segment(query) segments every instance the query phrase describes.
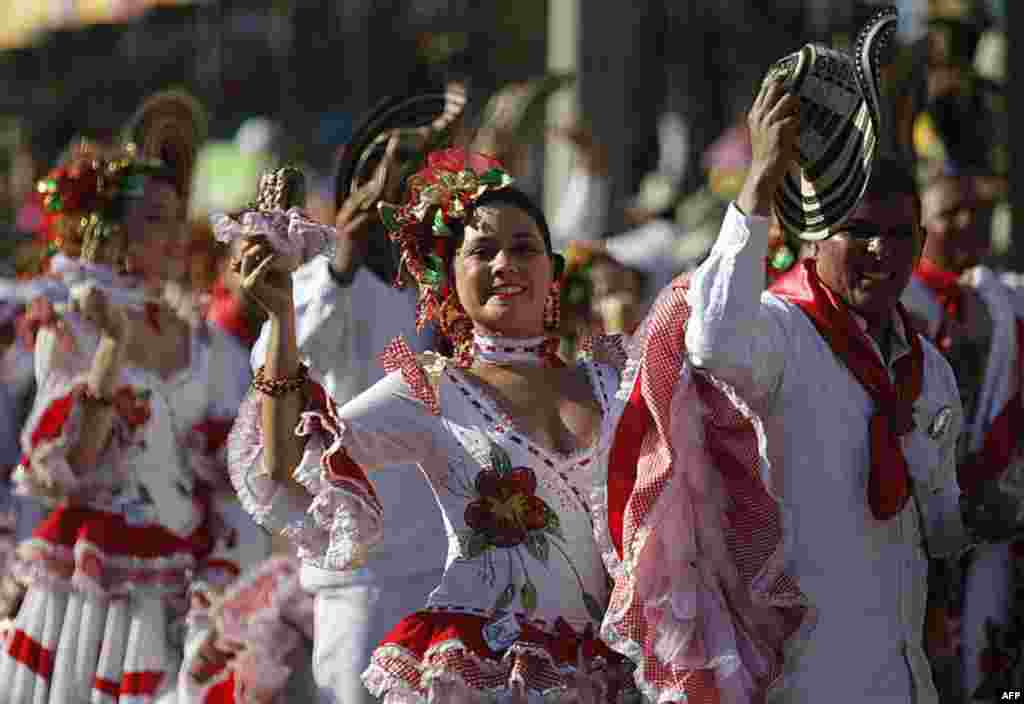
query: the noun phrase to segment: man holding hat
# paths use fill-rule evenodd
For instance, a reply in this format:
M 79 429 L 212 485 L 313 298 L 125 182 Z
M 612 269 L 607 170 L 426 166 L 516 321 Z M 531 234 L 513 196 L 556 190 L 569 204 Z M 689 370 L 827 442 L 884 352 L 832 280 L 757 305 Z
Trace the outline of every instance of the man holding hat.
M 899 300 L 920 253 L 922 235 L 914 178 L 900 163 L 877 158 L 877 42 L 895 23 L 894 15 L 878 16 L 861 34 L 854 57 L 819 48 L 792 60 L 799 80 L 770 74 L 748 115 L 754 160 L 739 197 L 729 208 L 713 251 L 691 277 L 688 300 L 692 310 L 684 336 L 691 363 L 729 381 L 765 422 L 772 488 L 785 508 L 788 567 L 815 609 L 817 622 L 787 664 L 788 671 L 773 701 L 938 702 L 923 644 L 929 556 L 960 552 L 967 543 L 960 515 L 954 455 L 963 415 L 952 370 L 939 352 L 913 330 Z M 763 291 L 765 263 L 772 212 L 787 230 L 812 242 L 811 255 Z M 815 102 L 814 90 L 824 82 L 841 83 L 846 69 L 852 99 L 837 107 Z M 819 64 L 813 51 L 830 54 Z

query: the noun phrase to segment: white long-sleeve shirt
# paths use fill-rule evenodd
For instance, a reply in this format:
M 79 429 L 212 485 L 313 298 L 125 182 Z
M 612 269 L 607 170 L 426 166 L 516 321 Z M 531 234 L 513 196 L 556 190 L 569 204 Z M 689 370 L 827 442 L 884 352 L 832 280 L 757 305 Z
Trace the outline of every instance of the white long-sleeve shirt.
M 928 548 L 933 555 L 956 553 L 967 543 L 959 513 L 954 450 L 963 419 L 955 381 L 948 363 L 928 342 L 922 342 L 924 357 L 923 391 L 914 406 L 915 430 L 901 439 L 917 495 L 894 519 L 876 521 L 868 506 L 866 489 L 870 468 L 869 420 L 875 411 L 872 399 L 798 307 L 762 289 L 769 227 L 768 218 L 745 217 L 733 204 L 726 215 L 718 239 L 708 259 L 694 272 L 688 293 L 692 311 L 686 332 L 686 344 L 694 364 L 709 369 L 734 384 L 765 418 L 774 487 L 783 499 L 791 531 L 790 570 L 817 610 L 817 625 L 788 666 L 790 671 L 773 702 L 937 702 L 937 696 L 922 645 L 928 568 L 921 527 L 926 528 Z M 910 350 L 905 331 L 898 325 L 898 340 L 887 368 Z

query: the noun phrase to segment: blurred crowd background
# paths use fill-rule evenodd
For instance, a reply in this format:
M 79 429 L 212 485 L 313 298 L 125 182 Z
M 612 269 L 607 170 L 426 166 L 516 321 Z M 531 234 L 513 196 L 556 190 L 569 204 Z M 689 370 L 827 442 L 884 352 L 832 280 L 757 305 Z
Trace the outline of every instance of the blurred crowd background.
M 301 164 L 311 182 L 309 210 L 328 222 L 333 218 L 332 170 L 358 118 L 381 98 L 460 80 L 469 89 L 468 122 L 549 212 L 588 232 L 567 232 L 567 239 L 614 241 L 604 274 L 592 252 L 569 260 L 589 267 L 583 301 L 598 311 L 601 296 L 620 288 L 653 287 L 699 261 L 715 236 L 724 206 L 737 191 L 750 157 L 743 118 L 769 63 L 811 41 L 845 47 L 879 3 L 857 0 L 287 0 L 0 0 L 0 221 L 5 232 L 0 276 L 31 274 L 32 262 L 18 261 L 11 248 L 40 225 L 32 186 L 75 138 L 114 139 L 142 98 L 160 88 L 181 87 L 195 95 L 208 110 L 210 139 L 200 156 L 194 192 L 191 288 L 210 291 L 219 285 L 224 257 L 205 226 L 207 214 L 238 208 L 252 198 L 260 171 L 280 161 Z M 1024 203 L 1009 168 L 1021 141 L 1009 127 L 1024 114 L 1008 78 L 1020 54 L 1007 40 L 1014 24 L 1024 27 L 1024 5 L 1007 0 L 890 0 L 901 10 L 900 40 L 885 81 L 889 107 L 886 149 L 915 160 L 922 173 L 941 170 L 971 174 L 988 200 L 994 263 L 1001 269 L 1024 270 L 1024 247 L 1012 237 L 1012 205 Z M 244 338 L 253 334 L 251 313 L 237 306 L 226 315 Z M 516 119 L 500 118 L 502 111 L 519 110 Z

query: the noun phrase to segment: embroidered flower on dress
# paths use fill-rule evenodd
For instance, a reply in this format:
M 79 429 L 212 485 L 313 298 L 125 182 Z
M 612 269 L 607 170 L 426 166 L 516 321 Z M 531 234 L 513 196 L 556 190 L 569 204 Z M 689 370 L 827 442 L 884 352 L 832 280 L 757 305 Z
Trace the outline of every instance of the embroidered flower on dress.
M 535 495 L 537 480 L 533 470 L 527 467 L 516 467 L 502 474 L 494 470 L 484 470 L 477 475 L 475 485 L 480 497 L 468 505 L 465 512 L 465 523 L 493 547 L 508 548 L 523 544 L 527 539 L 531 531 L 543 531 L 547 524 L 549 514 L 553 514 L 544 502 Z
M 565 541 L 558 515 L 536 493 L 538 482 L 534 470 L 526 466 L 513 467 L 507 452 L 489 439 L 489 466 L 478 473 L 473 484 L 473 496 L 464 513 L 464 520 L 469 530 L 460 536 L 466 559 L 482 558 L 489 565 L 494 550 L 507 550 L 517 552 L 521 560 L 523 548 L 536 561 L 547 567 L 552 550 L 561 554 L 575 577 L 584 603 L 591 617 L 600 623 L 605 609 L 594 596 L 587 592 L 581 576 L 563 545 Z M 498 611 L 508 609 L 518 597 L 523 610 L 530 614 L 538 605 L 538 593 L 525 561 L 521 561 L 523 584 L 518 587 L 512 579 L 498 596 L 494 608 Z M 493 574 L 493 569 L 484 570 Z

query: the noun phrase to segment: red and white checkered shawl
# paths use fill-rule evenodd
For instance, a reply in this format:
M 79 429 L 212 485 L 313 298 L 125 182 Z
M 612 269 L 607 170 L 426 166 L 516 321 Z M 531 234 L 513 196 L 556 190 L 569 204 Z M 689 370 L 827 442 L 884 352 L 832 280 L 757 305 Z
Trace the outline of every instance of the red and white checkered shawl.
M 769 688 L 780 683 L 786 651 L 813 626 L 813 610 L 794 579 L 784 571 L 786 534 L 783 506 L 771 490 L 764 429 L 760 420 L 730 386 L 706 372 L 692 368 L 686 358 L 684 331 L 690 310 L 686 301 L 687 280 L 680 276 L 661 295 L 628 346 L 629 358 L 621 392 L 630 394 L 611 449 L 606 497 L 608 534 L 603 541 L 614 586 L 601 634 L 612 647 L 637 663 L 636 682 L 651 702 L 763 702 Z

